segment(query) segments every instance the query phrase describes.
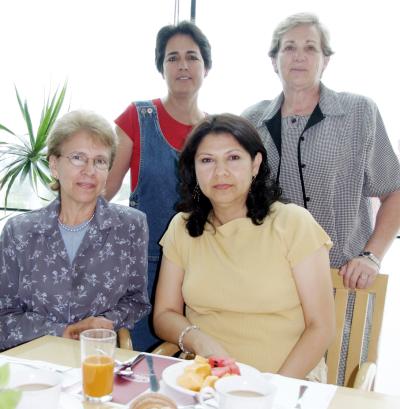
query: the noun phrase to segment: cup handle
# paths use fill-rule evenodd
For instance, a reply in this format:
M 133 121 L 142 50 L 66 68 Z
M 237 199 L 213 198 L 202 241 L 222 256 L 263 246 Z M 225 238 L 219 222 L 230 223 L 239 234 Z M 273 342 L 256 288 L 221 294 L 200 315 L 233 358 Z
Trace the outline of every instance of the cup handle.
M 201 405 L 205 407 L 216 409 L 218 409 L 218 407 L 209 403 L 205 402 L 212 398 L 216 399 L 216 393 L 214 388 L 210 387 L 207 386 L 202 389 L 201 390 L 198 395 L 198 399 Z

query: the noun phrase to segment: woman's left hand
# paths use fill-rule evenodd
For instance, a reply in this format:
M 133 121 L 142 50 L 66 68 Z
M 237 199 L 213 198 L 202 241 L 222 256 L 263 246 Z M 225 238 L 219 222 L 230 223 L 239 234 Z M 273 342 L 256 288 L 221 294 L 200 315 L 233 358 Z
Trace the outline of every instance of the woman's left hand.
M 343 277 L 343 282 L 345 287 L 354 289 L 356 288 L 361 289 L 368 288 L 372 284 L 376 277 L 379 272 L 379 269 L 377 265 L 366 257 L 356 257 L 348 262 L 340 268 L 339 274 Z
M 80 334 L 83 331 L 89 329 L 96 329 L 101 328 L 113 330 L 114 326 L 112 321 L 106 318 L 102 317 L 89 317 L 84 319 L 73 324 L 68 325 L 65 329 L 63 335 L 66 338 L 79 340 Z

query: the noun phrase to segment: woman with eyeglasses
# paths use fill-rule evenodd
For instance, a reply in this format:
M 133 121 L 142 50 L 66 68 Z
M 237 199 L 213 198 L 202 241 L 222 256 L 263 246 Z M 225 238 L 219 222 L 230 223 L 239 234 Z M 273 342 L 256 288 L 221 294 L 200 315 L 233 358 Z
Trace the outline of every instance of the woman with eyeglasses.
M 48 159 L 54 182 L 50 187 L 59 193 L 57 198 L 44 208 L 16 216 L 7 221 L 0 238 L 0 351 L 47 334 L 77 339 L 82 331 L 91 328 L 118 329 L 122 327 L 132 328 L 134 323 L 149 313 L 150 309 L 147 292 L 147 261 L 148 229 L 145 215 L 140 211 L 124 206 L 109 203 L 101 196 L 115 155 L 116 145 L 116 136 L 109 123 L 97 114 L 85 111 L 72 111 L 57 121 L 48 139 Z

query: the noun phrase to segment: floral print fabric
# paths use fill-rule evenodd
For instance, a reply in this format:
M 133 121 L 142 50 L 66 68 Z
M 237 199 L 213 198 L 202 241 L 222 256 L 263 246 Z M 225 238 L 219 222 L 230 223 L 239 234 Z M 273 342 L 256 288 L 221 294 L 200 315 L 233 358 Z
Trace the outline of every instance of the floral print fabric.
M 58 225 L 58 218 L 60 203 L 59 198 L 45 208 L 16 216 L 7 222 L 0 237 L 0 350 L 9 348 L 46 334 L 61 336 L 67 325 L 91 316 L 103 316 L 113 321 L 116 330 L 122 327 L 133 328 L 133 324 L 151 311 L 147 291 L 147 263 L 148 231 L 146 217 L 143 213 L 129 207 L 107 203 L 101 196 L 97 202 L 95 215 L 71 264 Z

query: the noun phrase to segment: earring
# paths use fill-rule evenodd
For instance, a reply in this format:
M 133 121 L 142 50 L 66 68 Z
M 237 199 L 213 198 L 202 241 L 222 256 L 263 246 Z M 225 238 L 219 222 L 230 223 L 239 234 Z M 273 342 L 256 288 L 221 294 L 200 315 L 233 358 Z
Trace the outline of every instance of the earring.
M 193 191 L 192 195 L 193 201 L 197 202 L 198 204 L 200 200 L 200 189 L 198 183 L 197 183 Z
M 254 181 L 256 177 L 256 175 L 253 175 L 251 181 L 250 187 L 249 188 L 249 192 L 247 193 L 251 193 L 252 192 L 252 188 Z

